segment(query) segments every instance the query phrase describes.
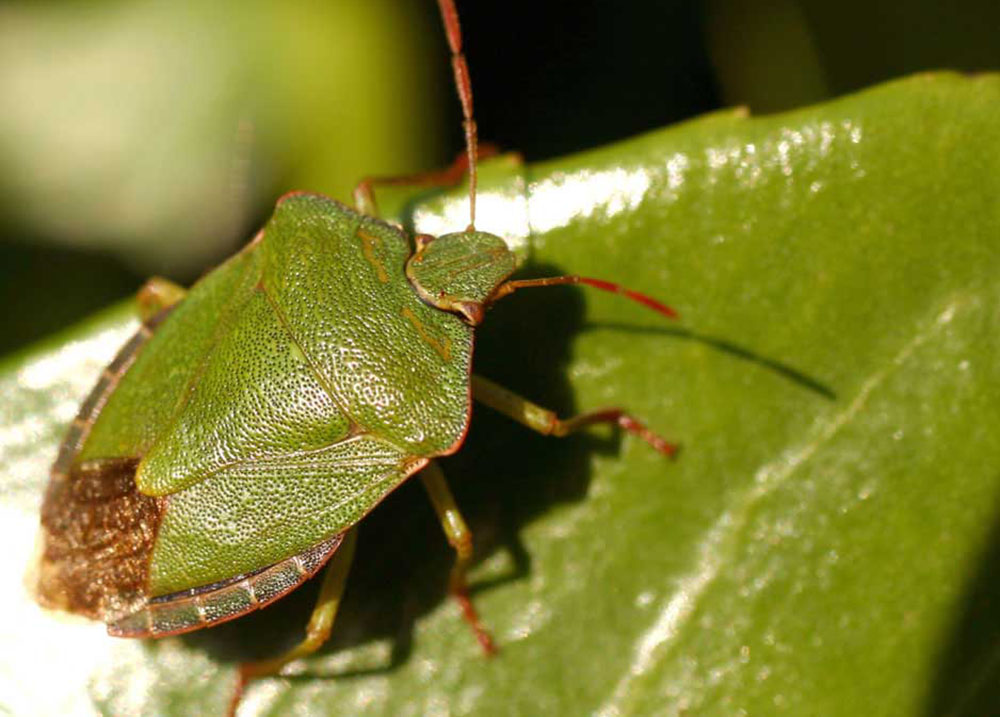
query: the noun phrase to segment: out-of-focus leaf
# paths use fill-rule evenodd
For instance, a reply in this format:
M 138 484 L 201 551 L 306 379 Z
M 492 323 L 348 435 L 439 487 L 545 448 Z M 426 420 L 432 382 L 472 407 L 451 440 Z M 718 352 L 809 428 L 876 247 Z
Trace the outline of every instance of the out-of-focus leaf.
M 387 0 L 319 3 L 310 0 L 223 2 L 141 0 L 137 2 L 8 3 L 0 8 L 0 153 L 0 202 L 8 228 L 15 224 L 21 234 L 82 247 L 113 248 L 148 270 L 189 272 L 232 245 L 273 194 L 304 185 L 345 198 L 364 174 L 413 171 L 437 157 L 438 64 L 428 61 L 437 36 L 421 30 L 426 20 L 412 3 Z

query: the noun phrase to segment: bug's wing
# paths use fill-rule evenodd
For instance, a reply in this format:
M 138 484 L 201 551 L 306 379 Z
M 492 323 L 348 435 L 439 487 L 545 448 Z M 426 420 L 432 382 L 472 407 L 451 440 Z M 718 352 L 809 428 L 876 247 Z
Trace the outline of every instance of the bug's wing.
M 74 461 L 78 463 L 97 459 L 120 458 L 142 458 L 170 423 L 185 397 L 192 382 L 196 381 L 205 358 L 209 354 L 219 335 L 225 332 L 233 318 L 250 295 L 260 274 L 260 256 L 253 244 L 198 281 L 187 296 L 155 330 L 155 334 L 144 344 L 123 376 L 118 377 L 99 409 L 99 413 Z
M 265 285 L 290 332 L 344 407 L 358 424 L 415 455 L 432 456 L 457 448 L 466 430 L 470 408 L 469 384 L 473 339 L 473 330 L 455 315 L 426 305 L 405 278 L 404 267 L 411 250 L 408 239 L 400 230 L 384 222 L 357 213 L 329 199 L 313 195 L 292 195 L 280 201 L 266 229 L 262 250 L 266 258 Z
M 254 243 L 205 277 L 167 317 L 154 326 L 143 326 L 104 372 L 73 423 L 56 461 L 42 510 L 43 544 L 37 597 L 43 604 L 98 618 L 128 612 L 147 598 L 151 557 L 168 499 L 140 492 L 136 479 L 140 462 L 162 438 L 180 435 L 187 441 L 175 441 L 189 450 L 168 475 L 183 481 L 197 480 L 197 460 L 224 462 L 241 453 L 253 457 L 330 444 L 347 429 L 342 414 L 334 410 L 325 414 L 308 397 L 325 394 L 295 381 L 300 374 L 279 369 L 291 351 L 272 324 L 263 324 L 262 340 L 252 341 L 241 354 L 262 360 L 256 371 L 231 363 L 229 376 L 238 382 L 235 389 L 215 381 L 206 383 L 214 407 L 191 406 L 191 400 L 215 357 L 226 353 L 227 341 L 254 322 L 261 302 L 259 241 Z M 287 390 L 276 397 L 285 401 L 269 413 L 259 394 L 284 379 Z M 310 423 L 294 420 L 296 411 L 308 411 L 321 435 L 309 431 Z M 280 445 L 282 435 L 296 434 L 297 443 Z M 269 435 L 254 432 L 255 423 L 269 428 Z M 180 416 L 200 416 L 202 421 L 185 422 Z M 241 412 L 248 420 L 233 427 Z M 261 373 L 269 374 L 271 384 L 259 379 Z
M 315 552 L 358 520 L 409 475 L 423 467 L 427 460 L 410 457 L 378 439 L 358 436 L 319 450 L 267 461 L 233 465 L 208 480 L 165 498 L 152 498 L 138 492 L 134 479 L 137 462 L 133 459 L 93 460 L 72 469 L 67 478 L 52 485 L 43 510 L 44 554 L 40 565 L 39 598 L 45 605 L 116 623 L 124 615 L 137 615 L 116 629 L 129 634 L 146 629 L 158 634 L 191 629 L 234 617 L 282 595 L 310 576 L 337 546 Z M 255 586 L 240 585 L 245 577 L 260 574 Z
M 209 584 L 276 563 L 352 526 L 409 475 L 423 467 L 428 460 L 408 456 L 390 444 L 370 436 L 356 436 L 318 450 L 231 465 L 215 475 L 168 497 L 152 556 L 148 582 L 150 595 L 156 596 Z
M 381 437 L 409 455 L 431 456 L 449 452 L 459 445 L 468 424 L 472 331 L 457 316 L 428 307 L 416 295 L 402 273 L 409 250 L 407 239 L 397 228 L 358 214 L 322 196 L 296 195 L 281 201 L 252 252 L 254 262 L 230 299 L 190 380 L 174 401 L 174 413 L 142 456 L 137 479 L 141 492 L 162 497 L 181 491 L 233 464 L 270 459 L 300 451 L 316 450 L 351 435 L 368 434 Z M 157 335 L 136 362 L 135 370 L 149 374 L 151 364 L 169 373 L 171 356 Z M 201 302 L 201 285 L 193 289 L 185 304 Z M 124 381 L 117 392 L 143 389 L 133 381 Z M 182 316 L 167 322 L 175 335 Z
M 274 460 L 288 455 L 317 450 L 347 437 L 352 424 L 282 323 L 263 288 L 256 287 L 251 290 L 203 360 L 199 374 L 187 390 L 186 400 L 141 461 L 136 481 L 143 492 L 152 495 L 171 495 L 216 475 L 235 464 Z

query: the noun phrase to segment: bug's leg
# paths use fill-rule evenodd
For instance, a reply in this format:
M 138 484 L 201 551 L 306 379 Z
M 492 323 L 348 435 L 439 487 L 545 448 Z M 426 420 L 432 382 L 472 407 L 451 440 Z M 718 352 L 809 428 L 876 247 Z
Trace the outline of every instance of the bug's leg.
M 640 438 L 656 450 L 669 457 L 673 457 L 679 447 L 651 431 L 637 419 L 618 408 L 610 408 L 582 414 L 566 419 L 559 419 L 554 412 L 537 405 L 493 382 L 478 375 L 472 375 L 473 398 L 485 405 L 542 434 L 562 437 L 591 424 L 600 423 L 615 424 Z
M 420 475 L 449 542 L 456 552 L 456 560 L 451 571 L 449 583 L 449 591 L 457 600 L 462 610 L 464 619 L 469 623 L 479 643 L 487 654 L 493 654 L 496 649 L 490 635 L 482 625 L 468 594 L 466 579 L 466 572 L 473 556 L 472 535 L 456 504 L 442 471 L 436 462 L 432 460 Z
M 379 216 L 375 196 L 375 191 L 378 186 L 408 186 L 433 188 L 438 187 L 451 187 L 460 184 L 468 171 L 469 164 L 467 155 L 463 152 L 450 166 L 442 170 L 415 174 L 390 177 L 367 177 L 355 187 L 353 194 L 355 207 L 358 211 L 371 216 Z M 493 144 L 483 143 L 478 146 L 478 159 L 485 159 L 499 154 L 499 149 Z
M 159 277 L 149 278 L 137 294 L 138 308 L 140 319 L 143 323 L 148 322 L 164 310 L 177 304 L 186 296 L 187 290 L 180 286 L 166 279 Z
M 342 543 L 331 559 L 326 569 L 318 598 L 306 629 L 306 634 L 303 640 L 283 654 L 271 659 L 242 664 L 239 669 L 237 687 L 230 703 L 229 716 L 234 715 L 245 688 L 251 679 L 277 674 L 286 665 L 294 660 L 310 655 L 326 642 L 331 632 L 345 587 L 356 544 L 356 529 L 351 529 L 345 535 Z

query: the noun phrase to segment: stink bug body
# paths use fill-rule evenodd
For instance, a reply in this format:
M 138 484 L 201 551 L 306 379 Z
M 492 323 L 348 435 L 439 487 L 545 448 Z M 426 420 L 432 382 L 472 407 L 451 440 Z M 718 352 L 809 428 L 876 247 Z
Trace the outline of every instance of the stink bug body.
M 450 585 L 485 651 L 494 649 L 465 592 L 465 570 L 472 553 L 471 537 L 434 458 L 458 451 L 467 431 L 474 399 L 542 433 L 561 436 L 595 422 L 615 423 L 669 456 L 675 448 L 620 409 L 607 409 L 564 420 L 472 372 L 473 333 L 490 304 L 521 288 L 577 283 L 620 294 L 670 317 L 673 310 L 652 299 L 603 280 L 573 276 L 511 281 L 516 259 L 501 238 L 474 229 L 477 149 L 471 90 L 453 0 L 439 0 L 465 120 L 467 159 L 434 179 L 450 182 L 469 172 L 471 222 L 465 231 L 440 236 L 410 235 L 376 218 L 372 179 L 358 186 L 357 211 L 323 196 L 295 192 L 280 199 L 271 220 L 244 249 L 186 291 L 153 279 L 140 296 L 144 323 L 107 369 L 77 415 L 54 464 L 42 511 L 44 544 L 38 593 L 44 603 L 106 621 L 113 636 L 152 637 L 178 634 L 230 620 L 281 598 L 330 562 L 305 641 L 276 659 L 242 666 L 233 709 L 247 679 L 277 672 L 288 661 L 315 650 L 329 634 L 353 553 L 357 523 L 406 478 L 419 472 L 457 557 Z

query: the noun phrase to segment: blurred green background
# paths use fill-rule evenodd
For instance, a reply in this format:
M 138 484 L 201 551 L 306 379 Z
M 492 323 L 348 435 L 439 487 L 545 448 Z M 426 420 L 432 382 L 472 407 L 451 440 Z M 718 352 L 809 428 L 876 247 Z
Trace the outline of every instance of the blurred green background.
M 292 188 L 316 190 L 344 199 L 361 176 L 416 171 L 446 164 L 461 148 L 459 121 L 436 5 L 432 0 L 309 0 L 218 2 L 147 0 L 132 2 L 66 0 L 0 3 L 0 319 L 0 352 L 7 353 L 136 290 L 146 276 L 158 273 L 188 283 L 246 240 L 268 215 L 276 197 Z M 876 0 L 829 3 L 818 0 L 582 1 L 569 5 L 553 0 L 459 1 L 482 138 L 535 160 L 591 147 L 737 103 L 760 114 L 805 105 L 895 77 L 936 67 L 974 71 L 1000 68 L 1000 4 L 993 1 Z

